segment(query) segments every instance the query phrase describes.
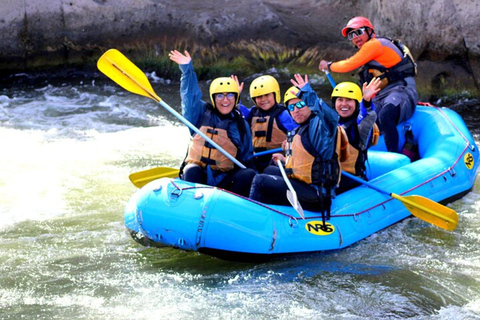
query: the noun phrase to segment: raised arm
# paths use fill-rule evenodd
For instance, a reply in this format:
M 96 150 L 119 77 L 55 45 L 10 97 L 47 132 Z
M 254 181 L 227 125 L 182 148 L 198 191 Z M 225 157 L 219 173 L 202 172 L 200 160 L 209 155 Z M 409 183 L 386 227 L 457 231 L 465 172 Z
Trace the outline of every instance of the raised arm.
M 338 123 L 339 115 L 320 98 L 317 95 L 308 82 L 308 75 L 303 78 L 298 74 L 295 74 L 295 79 L 291 80 L 292 84 L 300 88 L 299 97 L 305 101 L 315 115 L 310 121 L 309 130 L 309 138 L 316 151 L 325 159 L 330 159 L 333 154 L 335 145 L 334 142 L 329 143 L 330 141 L 334 141 Z
M 374 105 L 371 101 L 376 94 L 380 91 L 380 87 L 381 81 L 379 78 L 373 78 L 368 84 L 366 83 L 363 84 L 363 98 L 360 104 L 360 112 L 357 118 L 358 129 L 360 137 L 361 145 L 362 149 L 366 148 L 368 144 L 368 140 L 371 134 L 372 129 L 377 117 Z
M 182 112 L 186 119 L 188 120 L 198 128 L 201 124 L 201 120 L 206 108 L 206 103 L 200 99 L 202 99 L 202 94 L 198 82 L 197 76 L 193 68 L 192 59 L 187 50 L 183 54 L 176 50 L 172 50 L 169 54 L 170 59 L 174 62 L 178 64 L 182 74 L 181 79 L 180 92 L 182 104 Z M 190 129 L 190 133 L 192 134 L 195 132 Z
M 296 79 L 291 79 L 292 84 L 300 89 L 299 98 L 303 100 L 308 105 L 312 112 L 319 113 L 323 117 L 325 110 L 331 111 L 331 109 L 316 93 L 311 87 L 308 79 L 308 75 L 305 75 L 303 79 L 300 74 L 295 74 L 294 77 Z

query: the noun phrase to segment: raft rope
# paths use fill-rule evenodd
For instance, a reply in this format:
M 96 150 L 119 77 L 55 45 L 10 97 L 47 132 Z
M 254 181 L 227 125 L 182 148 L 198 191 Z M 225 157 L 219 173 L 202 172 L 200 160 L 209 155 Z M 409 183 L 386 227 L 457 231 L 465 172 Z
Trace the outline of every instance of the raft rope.
M 447 168 L 441 172 L 429 179 L 407 190 L 402 193 L 399 193 L 402 195 L 418 188 L 440 177 L 449 172 L 453 172 L 452 176 L 453 175 L 455 174 L 453 169 L 462 158 L 466 151 L 471 148 L 471 146 L 470 142 L 457 126 L 453 123 L 450 118 L 448 118 L 441 108 L 440 108 L 429 103 L 424 103 L 420 102 L 417 104 L 421 105 L 435 108 L 436 109 L 449 121 L 452 126 L 460 135 L 465 141 L 466 143 L 465 147 L 463 150 L 454 162 L 453 165 Z
M 465 148 L 454 162 L 453 165 L 445 169 L 441 172 L 429 179 L 399 194 L 403 195 L 412 191 L 442 176 L 447 173 L 452 171 L 465 153 L 471 146 L 470 142 L 461 131 L 446 115 L 441 109 L 441 108 L 428 103 L 419 102 L 418 104 L 424 106 L 432 107 L 438 110 L 443 115 L 466 142 Z M 174 180 L 171 180 L 171 184 L 179 191 L 194 189 L 217 189 L 253 203 L 273 212 L 284 216 L 296 221 L 298 223 L 297 217 L 291 215 L 249 198 L 221 188 L 210 186 L 197 186 L 179 187 Z M 355 218 L 376 208 L 382 206 L 395 198 L 391 198 L 356 213 L 348 214 L 339 214 L 331 215 L 330 219 L 336 218 L 349 217 L 353 217 Z M 317 216 L 305 217 L 306 220 L 318 219 L 322 218 L 322 214 Z
M 180 187 L 176 184 L 174 180 L 172 178 L 171 183 L 175 188 L 181 192 L 184 190 L 197 189 L 216 189 L 221 190 L 221 191 L 232 195 L 243 199 L 250 202 L 254 203 L 264 208 L 274 212 L 278 214 L 282 215 L 294 220 L 297 220 L 297 217 L 295 217 L 289 214 L 280 211 L 262 203 L 244 196 L 240 195 L 228 190 L 212 186 L 196 186 Z
M 419 102 L 418 104 L 424 106 L 432 107 L 439 111 L 447 120 L 452 126 L 460 135 L 466 143 L 465 147 L 454 162 L 453 165 L 447 168 L 440 172 L 436 175 L 429 179 L 399 194 L 403 195 L 412 191 L 440 177 L 449 172 L 452 172 L 453 169 L 457 164 L 465 153 L 471 146 L 470 142 L 457 126 L 453 122 L 450 118 L 448 118 L 441 108 L 428 103 Z M 356 213 L 352 214 L 336 215 L 332 215 L 332 217 L 358 216 L 380 206 L 395 199 L 390 198 L 376 205 Z

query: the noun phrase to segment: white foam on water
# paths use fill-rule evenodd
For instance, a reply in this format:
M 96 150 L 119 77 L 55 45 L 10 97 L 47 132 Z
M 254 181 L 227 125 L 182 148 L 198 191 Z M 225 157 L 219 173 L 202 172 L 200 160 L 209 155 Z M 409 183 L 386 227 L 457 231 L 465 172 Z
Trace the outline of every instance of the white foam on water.
M 179 162 L 183 157 L 188 144 L 189 134 L 185 127 L 170 126 L 138 128 L 110 133 L 100 133 L 94 130 L 82 133 L 89 139 L 81 140 L 67 138 L 59 139 L 51 139 L 56 133 L 33 130 L 20 130 L 0 128 L 0 150 L 4 150 L 0 159 L 0 166 L 2 173 L 0 177 L 0 228 L 27 220 L 45 220 L 68 213 L 66 199 L 72 188 L 81 187 L 85 184 L 82 180 L 87 176 L 92 176 L 88 180 L 95 184 L 95 180 L 102 181 L 108 180 L 121 182 L 127 180 L 128 172 L 139 170 L 135 167 L 130 169 L 132 159 L 138 158 L 141 166 L 141 159 L 158 159 L 158 166 L 162 165 L 162 159 Z
M 0 96 L 0 232 L 0 274 L 0 317 L 19 318 L 157 319 L 161 318 L 176 319 L 309 319 L 332 318 L 354 319 L 375 318 L 443 319 L 476 319 L 480 311 L 477 286 L 479 274 L 478 234 L 479 180 L 473 192 L 452 205 L 461 217 L 458 229 L 449 234 L 413 217 L 385 229 L 350 247 L 340 251 L 257 265 L 229 263 L 201 255 L 170 249 L 143 248 L 130 238 L 123 225 L 122 206 L 137 189 L 127 180 L 130 173 L 158 166 L 178 166 L 185 154 L 189 140 L 188 129 L 167 120 L 148 99 L 126 93 L 112 85 L 99 86 L 93 85 L 77 88 L 46 86 L 36 90 Z M 156 74 L 151 74 L 153 81 L 163 83 Z

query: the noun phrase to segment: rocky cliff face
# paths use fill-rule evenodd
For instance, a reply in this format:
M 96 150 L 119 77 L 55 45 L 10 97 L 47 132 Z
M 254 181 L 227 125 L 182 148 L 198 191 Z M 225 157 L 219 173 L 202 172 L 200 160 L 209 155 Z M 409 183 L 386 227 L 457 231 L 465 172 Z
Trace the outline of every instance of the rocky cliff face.
M 355 51 L 342 36 L 340 30 L 352 16 L 363 15 L 370 18 L 375 27 L 377 34 L 401 39 L 411 50 L 419 65 L 419 80 L 429 82 L 439 86 L 454 83 L 478 88 L 480 73 L 480 34 L 479 30 L 480 3 L 474 0 L 437 0 L 426 2 L 391 0 L 350 1 L 322 0 L 261 0 L 257 1 L 243 0 L 164 1 L 160 0 L 39 0 L 20 1 L 15 0 L 3 0 L 0 12 L 0 70 L 7 72 L 14 70 L 27 70 L 39 66 L 70 65 L 81 64 L 90 58 L 96 58 L 108 47 L 127 48 L 134 42 L 164 39 L 174 44 L 177 39 L 186 39 L 194 44 L 210 45 L 214 44 L 223 45 L 244 39 L 269 39 L 281 44 L 302 48 L 317 47 L 321 48 L 320 56 L 330 59 L 346 58 Z

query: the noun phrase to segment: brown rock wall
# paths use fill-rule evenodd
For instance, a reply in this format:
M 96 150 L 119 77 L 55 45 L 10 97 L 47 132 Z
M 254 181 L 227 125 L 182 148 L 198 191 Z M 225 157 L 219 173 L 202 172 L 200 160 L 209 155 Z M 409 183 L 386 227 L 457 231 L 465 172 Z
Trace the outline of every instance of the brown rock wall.
M 480 52 L 480 37 L 479 28 L 480 4 L 474 0 L 437 0 L 426 2 L 391 0 L 350 1 L 302 0 L 262 0 L 258 1 L 236 0 L 171 1 L 151 0 L 33 0 L 27 1 L 3 0 L 0 11 L 0 70 L 27 70 L 39 66 L 47 66 L 80 64 L 88 58 L 98 56 L 108 47 L 123 48 L 140 41 L 154 41 L 167 36 L 173 43 L 178 38 L 205 45 L 216 44 L 221 45 L 244 39 L 271 39 L 279 43 L 304 48 L 318 46 L 322 51 L 319 56 L 330 59 L 345 57 L 355 52 L 339 31 L 350 17 L 364 14 L 372 20 L 378 34 L 402 39 L 410 48 L 418 62 L 424 78 L 429 81 L 441 75 L 442 79 L 455 78 L 456 82 L 474 82 L 478 88 Z

